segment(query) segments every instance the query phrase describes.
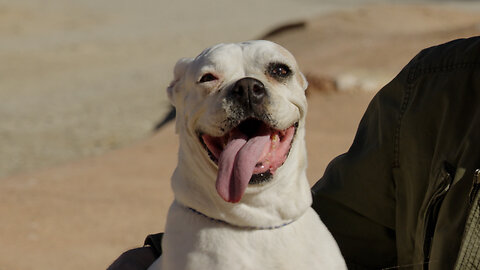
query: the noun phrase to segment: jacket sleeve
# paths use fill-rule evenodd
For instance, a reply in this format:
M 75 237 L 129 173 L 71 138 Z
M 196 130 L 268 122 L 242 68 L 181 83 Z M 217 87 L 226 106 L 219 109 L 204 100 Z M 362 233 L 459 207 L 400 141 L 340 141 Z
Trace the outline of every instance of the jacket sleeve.
M 313 199 L 313 207 L 336 239 L 350 269 L 372 269 L 396 265 L 395 220 L 395 185 L 392 171 L 396 162 L 395 157 L 398 146 L 396 133 L 400 124 L 404 97 L 405 79 L 409 71 L 405 68 L 397 77 L 378 92 L 369 105 L 360 123 L 353 143 L 348 152 L 335 158 L 328 166 L 323 177 L 312 187 Z

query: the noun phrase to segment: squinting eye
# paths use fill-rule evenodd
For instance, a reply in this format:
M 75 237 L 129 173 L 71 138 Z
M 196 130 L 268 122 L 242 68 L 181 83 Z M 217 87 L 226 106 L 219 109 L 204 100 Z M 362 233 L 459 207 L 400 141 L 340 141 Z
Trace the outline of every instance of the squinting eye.
M 285 78 L 291 75 L 291 73 L 292 73 L 290 69 L 287 65 L 279 63 L 271 63 L 268 68 L 268 72 L 270 75 L 271 76 L 277 78 Z
M 201 83 L 217 80 L 218 78 L 212 74 L 210 73 L 206 73 L 208 74 L 204 74 L 199 81 L 199 83 Z

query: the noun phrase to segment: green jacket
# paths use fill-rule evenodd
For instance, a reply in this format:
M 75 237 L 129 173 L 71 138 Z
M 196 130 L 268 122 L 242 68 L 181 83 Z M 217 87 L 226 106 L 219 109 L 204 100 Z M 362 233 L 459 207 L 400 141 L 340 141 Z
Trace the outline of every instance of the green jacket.
M 348 152 L 334 159 L 329 165 L 324 175 L 313 188 L 314 200 L 313 206 L 336 239 L 351 269 L 379 269 L 383 268 L 402 269 L 454 269 L 457 262 L 457 269 L 480 269 L 480 224 L 475 172 L 480 166 L 480 37 L 454 41 L 423 50 L 387 85 L 374 97 L 359 125 L 355 139 Z

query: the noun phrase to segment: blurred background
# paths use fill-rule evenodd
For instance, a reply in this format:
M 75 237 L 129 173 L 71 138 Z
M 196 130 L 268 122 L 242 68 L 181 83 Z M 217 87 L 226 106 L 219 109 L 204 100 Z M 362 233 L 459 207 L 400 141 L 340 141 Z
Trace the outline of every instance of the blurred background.
M 79 1 L 43 0 L 0 0 L 0 103 L 0 177 L 94 155 L 129 144 L 150 135 L 156 122 L 160 120 L 168 107 L 165 99 L 164 90 L 171 79 L 173 66 L 179 57 L 194 56 L 206 47 L 222 42 L 232 42 L 256 38 L 277 25 L 301 19 L 333 9 L 332 4 L 324 5 L 316 1 L 291 1 L 287 0 L 269 1 L 190 1 L 146 0 L 136 3 L 128 0 L 110 1 L 83 0 Z
M 170 190 L 169 179 L 176 162 L 177 141 L 172 122 L 155 131 L 156 127 L 172 110 L 164 92 L 171 78 L 174 64 L 180 57 L 194 57 L 205 48 L 221 42 L 235 42 L 254 39 L 269 39 L 283 45 L 295 55 L 310 84 L 308 95 L 310 107 L 307 125 L 310 165 L 308 173 L 312 184 L 320 177 L 329 160 L 347 150 L 353 138 L 357 124 L 371 97 L 401 69 L 420 49 L 455 39 L 480 34 L 480 1 L 395 1 L 311 0 L 218 1 L 152 0 L 135 1 L 121 0 L 17 0 L 0 0 L 0 270 L 23 269 L 104 269 L 124 250 L 141 245 L 145 236 L 162 230 L 166 211 L 173 197 Z

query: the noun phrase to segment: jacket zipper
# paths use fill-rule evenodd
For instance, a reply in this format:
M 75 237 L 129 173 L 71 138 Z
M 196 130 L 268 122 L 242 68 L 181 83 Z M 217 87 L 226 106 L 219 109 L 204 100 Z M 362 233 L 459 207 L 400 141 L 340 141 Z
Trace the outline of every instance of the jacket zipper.
M 429 268 L 428 260 L 429 261 L 430 254 L 434 232 L 437 221 L 439 210 L 442 202 L 445 197 L 451 186 L 452 179 L 450 173 L 446 173 L 446 174 L 443 178 L 443 182 L 442 187 L 437 190 L 428 203 L 427 210 L 424 217 L 425 222 L 424 233 L 424 270 Z M 469 196 L 470 204 L 473 203 L 480 189 L 480 169 L 476 169 L 473 179 L 472 186 Z
M 474 177 L 472 186 L 470 194 L 470 204 L 474 203 L 472 202 L 474 201 L 479 189 L 480 189 L 480 169 L 476 169 L 476 170 L 474 173 Z
M 424 232 L 424 243 L 423 247 L 424 257 L 424 269 L 428 269 L 428 263 L 433 240 L 434 232 L 436 226 L 439 210 L 444 198 L 449 190 L 451 185 L 451 175 L 447 172 L 443 179 L 441 187 L 437 190 L 430 200 L 428 204 L 424 219 L 425 223 Z

